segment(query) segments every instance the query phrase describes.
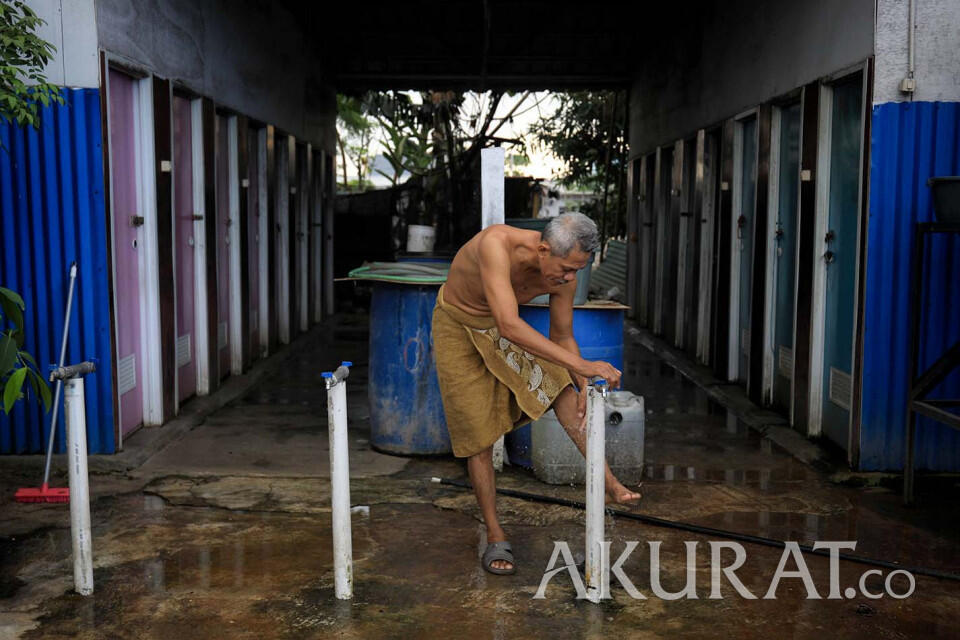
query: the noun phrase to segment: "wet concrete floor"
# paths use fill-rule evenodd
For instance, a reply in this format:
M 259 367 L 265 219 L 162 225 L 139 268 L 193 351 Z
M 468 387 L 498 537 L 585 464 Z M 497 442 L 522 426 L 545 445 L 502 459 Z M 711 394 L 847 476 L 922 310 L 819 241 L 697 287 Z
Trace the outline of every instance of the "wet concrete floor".
M 622 567 L 644 599 L 635 599 L 614 581 L 610 599 L 597 606 L 578 599 L 568 572 L 561 572 L 546 586 L 544 599 L 534 598 L 557 541 L 566 541 L 575 555 L 583 555 L 583 513 L 575 509 L 500 497 L 497 504 L 518 560 L 516 576 L 490 576 L 479 567 L 485 531 L 471 493 L 429 482 L 431 476 L 465 479 L 465 465 L 452 458 L 404 458 L 382 455 L 370 449 L 366 388 L 366 318 L 342 316 L 309 335 L 279 373 L 126 476 L 92 477 L 96 593 L 86 598 L 73 594 L 68 519 L 64 505 L 10 506 L 8 495 L 23 479 L 1 469 L 5 502 L 0 512 L 0 638 L 265 638 L 814 637 L 908 638 L 955 635 L 960 583 L 917 575 L 911 597 L 871 599 L 861 593 L 830 600 L 829 560 L 810 556 L 805 558 L 820 599 L 811 599 L 801 578 L 783 578 L 774 599 L 763 599 L 779 563 L 782 550 L 746 544 L 746 561 L 736 574 L 756 600 L 743 597 L 724 579 L 719 599 L 711 599 L 711 537 L 607 517 L 607 531 L 615 558 L 630 540 L 641 543 Z M 628 346 L 625 387 L 645 396 L 648 413 L 642 514 L 798 542 L 857 540 L 857 555 L 960 573 L 960 516 L 953 504 L 957 486 L 924 495 L 922 507 L 904 509 L 894 486 L 848 487 L 797 461 L 746 427 L 642 348 Z M 333 597 L 325 402 L 318 372 L 345 358 L 357 363 L 348 379 L 353 503 L 370 509 L 353 517 L 355 598 L 347 603 Z M 498 486 L 581 500 L 583 488 L 545 485 L 524 469 L 508 468 L 498 478 Z M 841 562 L 838 588 L 856 587 L 869 566 Z M 696 598 L 658 598 L 655 588 L 679 592 L 694 579 Z M 868 592 L 882 592 L 888 568 L 863 579 Z M 898 594 L 910 588 L 905 576 L 895 575 L 889 585 Z M 685 543 L 695 543 L 695 562 L 687 565 Z M 653 560 L 649 542 L 660 542 L 659 562 Z

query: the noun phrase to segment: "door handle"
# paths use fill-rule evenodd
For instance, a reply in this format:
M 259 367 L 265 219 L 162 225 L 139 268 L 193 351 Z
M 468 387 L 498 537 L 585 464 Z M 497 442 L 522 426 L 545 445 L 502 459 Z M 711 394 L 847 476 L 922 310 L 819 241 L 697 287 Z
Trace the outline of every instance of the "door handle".
M 145 225 L 145 218 L 142 216 L 133 215 L 131 218 L 131 225 L 135 227 L 139 227 Z

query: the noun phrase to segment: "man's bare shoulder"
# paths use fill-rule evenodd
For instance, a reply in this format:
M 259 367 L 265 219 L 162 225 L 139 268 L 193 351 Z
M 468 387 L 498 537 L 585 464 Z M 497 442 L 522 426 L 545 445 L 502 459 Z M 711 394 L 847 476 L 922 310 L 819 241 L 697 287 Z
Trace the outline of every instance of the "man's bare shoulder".
M 477 243 L 477 249 L 485 252 L 489 251 L 498 252 L 502 250 L 510 252 L 520 245 L 530 244 L 532 231 L 504 224 L 492 225 L 478 233 L 474 238 Z

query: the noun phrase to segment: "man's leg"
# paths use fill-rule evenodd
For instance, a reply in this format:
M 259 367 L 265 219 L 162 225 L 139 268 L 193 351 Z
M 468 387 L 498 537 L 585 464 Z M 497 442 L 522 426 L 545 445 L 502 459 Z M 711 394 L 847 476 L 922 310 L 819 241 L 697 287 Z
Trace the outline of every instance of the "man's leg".
M 506 540 L 505 534 L 499 524 L 496 513 L 496 506 L 495 477 L 492 462 L 492 446 L 479 453 L 469 457 L 467 463 L 470 478 L 487 530 L 487 542 L 492 543 Z M 496 560 L 491 563 L 492 567 L 499 569 L 509 569 L 513 566 L 510 562 L 503 560 Z
M 581 418 L 578 416 L 577 405 L 578 394 L 573 386 L 567 386 L 556 399 L 552 406 L 559 422 L 582 454 L 586 457 L 586 431 L 580 429 Z M 619 503 L 630 502 L 640 499 L 641 495 L 626 488 L 612 473 L 609 467 L 605 462 L 605 486 L 609 501 Z

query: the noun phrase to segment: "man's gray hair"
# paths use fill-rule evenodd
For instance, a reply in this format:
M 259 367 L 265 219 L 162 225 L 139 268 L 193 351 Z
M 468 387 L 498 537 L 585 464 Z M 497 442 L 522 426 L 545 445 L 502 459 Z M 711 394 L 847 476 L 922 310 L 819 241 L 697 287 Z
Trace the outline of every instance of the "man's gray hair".
M 595 222 L 587 216 L 578 212 L 569 212 L 552 218 L 542 232 L 541 239 L 549 244 L 553 255 L 565 258 L 574 248 L 587 253 L 593 253 L 599 246 L 599 233 Z

